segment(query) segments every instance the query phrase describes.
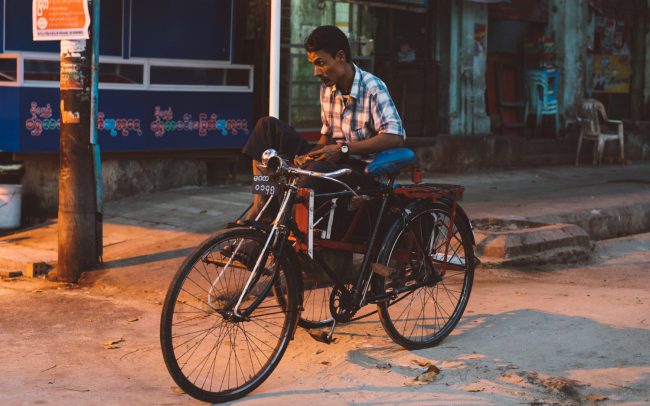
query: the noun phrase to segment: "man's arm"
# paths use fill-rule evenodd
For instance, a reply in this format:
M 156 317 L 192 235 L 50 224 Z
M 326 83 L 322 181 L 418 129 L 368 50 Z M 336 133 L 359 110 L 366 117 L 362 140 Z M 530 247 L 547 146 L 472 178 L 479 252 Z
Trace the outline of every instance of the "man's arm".
M 404 141 L 402 137 L 396 134 L 384 133 L 380 133 L 374 137 L 364 140 L 349 144 L 349 154 L 360 155 L 365 155 L 383 151 L 388 149 L 400 147 Z M 316 160 L 325 160 L 335 162 L 341 159 L 343 155 L 338 144 L 326 145 L 322 148 L 313 150 L 306 155 Z
M 388 133 L 380 133 L 373 137 L 353 143 L 349 144 L 349 153 L 353 155 L 367 155 L 402 146 L 405 140 L 399 135 Z
M 312 151 L 318 150 L 330 143 L 330 138 L 329 136 L 325 134 L 321 134 L 320 138 L 319 139 L 312 149 Z

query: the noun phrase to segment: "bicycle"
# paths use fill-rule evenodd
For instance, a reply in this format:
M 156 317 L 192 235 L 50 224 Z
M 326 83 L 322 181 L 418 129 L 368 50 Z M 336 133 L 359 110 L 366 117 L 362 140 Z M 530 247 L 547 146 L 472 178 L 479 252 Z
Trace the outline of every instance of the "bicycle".
M 378 181 L 370 187 L 354 188 L 337 178 L 351 173 L 347 168 L 328 173 L 314 172 L 291 166 L 271 149 L 264 153 L 261 168 L 266 175 L 256 185 L 257 189 L 282 198 L 272 222 L 260 220 L 274 198 L 270 197 L 255 220 L 242 224 L 231 224 L 205 241 L 188 256 L 175 275 L 165 299 L 161 321 L 161 344 L 166 365 L 173 379 L 186 393 L 200 400 L 217 403 L 241 398 L 259 386 L 277 366 L 299 325 L 306 328 L 329 328 L 320 335 L 323 341 L 330 342 L 336 326 L 378 313 L 381 324 L 393 341 L 407 349 L 420 349 L 436 345 L 450 333 L 459 321 L 469 300 L 477 259 L 474 255 L 474 238 L 469 219 L 458 203 L 464 190 L 461 185 L 419 184 L 416 170 L 413 184 L 399 185 L 394 183 L 400 171 L 414 167 L 415 157 L 410 149 L 399 148 L 379 153 L 365 170 Z M 327 249 L 356 253 L 362 260 L 357 277 L 346 276 L 332 269 L 320 255 Z M 299 187 L 300 176 L 317 177 L 340 185 L 341 191 L 319 194 Z M 359 226 L 360 213 L 373 213 L 372 226 L 365 240 L 354 240 L 350 230 Z M 335 234 L 337 210 L 346 210 L 355 214 L 342 237 Z M 331 283 L 324 283 L 324 278 L 313 279 L 307 271 L 313 264 L 323 271 Z M 362 315 L 357 315 L 366 305 L 376 305 L 376 310 Z M 316 208 L 316 201 L 325 202 Z

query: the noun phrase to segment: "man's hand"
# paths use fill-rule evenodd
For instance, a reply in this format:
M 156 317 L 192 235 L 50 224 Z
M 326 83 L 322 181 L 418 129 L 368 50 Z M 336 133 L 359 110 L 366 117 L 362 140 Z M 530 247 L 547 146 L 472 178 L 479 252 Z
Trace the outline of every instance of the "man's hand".
M 322 148 L 308 153 L 307 157 L 317 161 L 338 162 L 343 156 L 339 144 L 329 144 L 331 145 L 326 145 Z
M 305 155 L 299 156 L 295 156 L 294 159 L 294 164 L 297 166 L 302 168 L 304 165 L 313 160 L 314 159 L 307 154 Z

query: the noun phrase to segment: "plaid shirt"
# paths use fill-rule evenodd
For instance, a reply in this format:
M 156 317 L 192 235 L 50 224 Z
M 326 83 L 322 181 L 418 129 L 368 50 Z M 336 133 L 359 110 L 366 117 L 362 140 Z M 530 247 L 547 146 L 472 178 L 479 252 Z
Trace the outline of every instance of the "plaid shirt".
M 355 75 L 349 96 L 345 96 L 334 86 L 330 87 L 323 85 L 320 92 L 322 128 L 320 134 L 330 136 L 338 143 L 346 142 L 351 143 L 369 138 L 381 133 L 388 133 L 406 137 L 402 121 L 383 81 L 377 77 L 365 71 L 354 65 Z

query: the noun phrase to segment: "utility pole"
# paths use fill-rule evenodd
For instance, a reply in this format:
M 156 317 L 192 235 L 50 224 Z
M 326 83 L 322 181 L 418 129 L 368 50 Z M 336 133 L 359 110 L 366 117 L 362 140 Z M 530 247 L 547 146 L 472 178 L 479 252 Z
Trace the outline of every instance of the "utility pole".
M 97 202 L 94 155 L 95 151 L 92 145 L 91 126 L 95 121 L 92 116 L 94 110 L 91 106 L 93 84 L 92 75 L 93 52 L 97 51 L 93 46 L 99 43 L 92 39 L 99 33 L 91 28 L 88 39 L 61 40 L 61 62 L 60 89 L 61 109 L 58 230 L 58 264 L 53 277 L 61 281 L 76 282 L 82 271 L 92 267 L 97 264 L 100 253 L 97 235 L 102 225 L 97 226 Z M 99 7 L 99 0 L 87 0 L 90 11 Z M 93 20 L 98 16 L 99 12 L 92 12 Z M 92 28 L 100 25 L 92 23 Z
M 98 142 L 98 132 L 97 123 L 99 96 L 98 88 L 99 82 L 99 65 L 100 31 L 100 0 L 91 0 L 91 31 L 90 40 L 92 43 L 92 57 L 91 66 L 92 76 L 91 99 L 90 142 L 93 156 L 95 191 L 96 200 L 95 205 L 95 240 L 96 250 L 95 255 L 97 261 L 101 262 L 103 255 L 103 205 L 104 199 L 102 169 L 100 146 Z

